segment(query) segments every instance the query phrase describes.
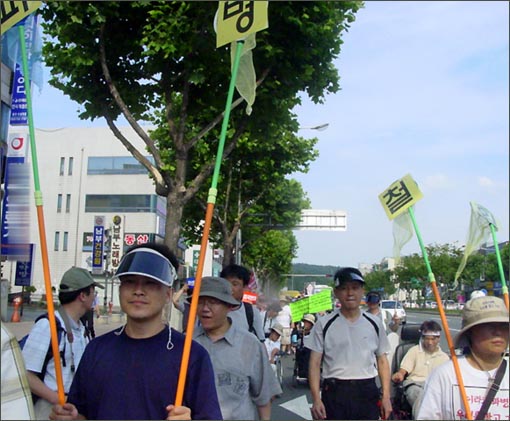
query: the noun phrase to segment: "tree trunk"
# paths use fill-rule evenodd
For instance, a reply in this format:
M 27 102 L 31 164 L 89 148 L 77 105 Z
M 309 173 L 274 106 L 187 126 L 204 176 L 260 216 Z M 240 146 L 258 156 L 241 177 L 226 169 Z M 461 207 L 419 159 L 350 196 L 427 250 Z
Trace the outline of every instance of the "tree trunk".
M 180 237 L 181 226 L 180 223 L 182 217 L 184 205 L 183 201 L 178 198 L 174 192 L 170 192 L 167 196 L 167 202 L 166 209 L 167 213 L 165 227 L 165 235 L 164 242 L 174 253 L 178 254 L 178 244 Z

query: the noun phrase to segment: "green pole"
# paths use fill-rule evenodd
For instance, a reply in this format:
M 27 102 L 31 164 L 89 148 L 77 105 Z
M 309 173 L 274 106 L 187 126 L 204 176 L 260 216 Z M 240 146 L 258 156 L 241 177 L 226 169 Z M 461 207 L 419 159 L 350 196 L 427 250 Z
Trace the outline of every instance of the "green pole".
M 215 164 L 211 186 L 209 192 L 208 203 L 215 203 L 217 191 L 217 187 L 223 155 L 224 147 L 232 103 L 240 60 L 243 48 L 244 40 L 239 40 L 236 45 L 236 52 L 231 77 L 222 124 L 219 142 Z
M 493 224 L 491 222 L 489 225 L 490 227 L 496 254 L 497 259 L 498 269 L 502 285 L 502 292 L 503 294 L 508 296 L 508 286 L 506 285 L 506 281 L 504 272 L 500 253 L 497 239 L 496 234 L 496 230 Z

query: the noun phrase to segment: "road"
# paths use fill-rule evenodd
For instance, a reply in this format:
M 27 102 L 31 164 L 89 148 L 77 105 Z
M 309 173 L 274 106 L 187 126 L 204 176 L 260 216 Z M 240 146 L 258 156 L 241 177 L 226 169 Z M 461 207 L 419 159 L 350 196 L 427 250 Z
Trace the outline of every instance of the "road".
M 274 420 L 296 420 L 311 419 L 310 410 L 311 402 L 311 397 L 309 389 L 307 385 L 300 385 L 296 386 L 292 384 L 292 376 L 294 364 L 294 356 L 285 356 L 283 359 L 284 375 L 283 390 L 284 394 L 273 402 L 272 414 L 271 418 Z M 414 324 L 420 324 L 426 320 L 434 320 L 441 324 L 439 313 L 422 313 L 407 310 L 407 323 Z M 461 324 L 461 320 L 460 316 L 447 315 L 448 326 L 453 339 L 460 329 Z M 449 352 L 445 335 L 442 335 L 441 342 L 441 346 L 444 351 Z

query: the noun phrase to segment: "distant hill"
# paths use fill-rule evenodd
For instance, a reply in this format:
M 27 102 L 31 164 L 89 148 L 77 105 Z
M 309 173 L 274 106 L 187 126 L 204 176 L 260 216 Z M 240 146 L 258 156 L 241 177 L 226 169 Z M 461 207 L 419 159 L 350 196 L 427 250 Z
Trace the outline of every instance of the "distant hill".
M 333 266 L 325 266 L 300 263 L 292 264 L 292 274 L 297 275 L 324 275 L 322 276 L 299 276 L 289 277 L 287 284 L 289 290 L 296 290 L 301 291 L 308 283 L 313 282 L 320 284 L 328 285 L 332 286 L 333 282 L 333 275 L 339 267 Z

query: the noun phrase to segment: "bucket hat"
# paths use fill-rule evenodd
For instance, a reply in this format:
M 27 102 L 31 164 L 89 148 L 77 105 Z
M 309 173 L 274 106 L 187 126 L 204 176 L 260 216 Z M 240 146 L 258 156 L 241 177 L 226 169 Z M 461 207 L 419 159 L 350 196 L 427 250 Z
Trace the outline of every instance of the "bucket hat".
M 472 327 L 482 324 L 496 322 L 500 322 L 509 324 L 509 313 L 502 299 L 492 296 L 484 296 L 469 300 L 464 306 L 462 314 L 462 327 L 457 336 L 455 342 L 457 348 L 468 346 L 466 334 Z
M 225 303 L 235 306 L 240 306 L 241 302 L 235 299 L 232 295 L 232 287 L 230 282 L 223 278 L 219 277 L 203 277 L 201 283 L 199 297 L 212 297 L 217 299 Z
M 59 286 L 59 292 L 71 292 L 80 290 L 89 286 L 92 286 L 104 289 L 104 286 L 96 282 L 88 270 L 82 268 L 76 267 L 72 267 L 64 273 Z
M 281 324 L 277 323 L 271 327 L 271 330 L 273 330 L 281 336 L 283 333 L 283 326 Z
M 305 314 L 302 319 L 302 321 L 307 321 L 313 324 L 312 325 L 316 324 L 315 323 L 315 316 L 312 314 Z

